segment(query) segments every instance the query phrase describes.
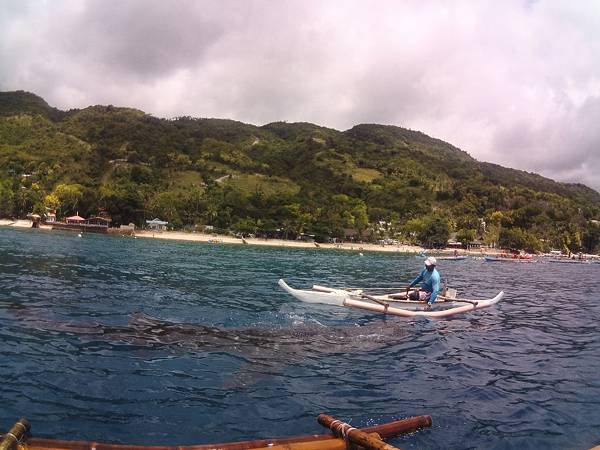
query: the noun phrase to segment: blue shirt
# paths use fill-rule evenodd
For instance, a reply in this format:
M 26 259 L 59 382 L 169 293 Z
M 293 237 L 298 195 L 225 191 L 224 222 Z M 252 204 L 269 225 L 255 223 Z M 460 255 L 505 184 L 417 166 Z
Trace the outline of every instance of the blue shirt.
M 431 294 L 428 303 L 431 304 L 435 301 L 439 293 L 441 284 L 441 278 L 438 272 L 435 268 L 430 272 L 425 268 L 410 284 L 410 288 L 421 282 L 421 288 L 427 292 Z

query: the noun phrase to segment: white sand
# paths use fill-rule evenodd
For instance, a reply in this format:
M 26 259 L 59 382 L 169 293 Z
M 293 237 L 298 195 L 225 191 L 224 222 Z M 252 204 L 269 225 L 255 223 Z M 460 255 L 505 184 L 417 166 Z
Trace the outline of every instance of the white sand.
M 422 247 L 406 245 L 387 245 L 347 243 L 342 244 L 316 243 L 310 242 L 274 239 L 244 238 L 244 239 L 223 235 L 169 231 L 159 232 L 155 232 L 144 230 L 136 230 L 135 235 L 137 237 L 161 239 L 167 239 L 207 243 L 220 244 L 257 245 L 283 247 L 298 248 L 342 249 L 359 252 L 364 251 L 380 251 L 410 253 L 419 253 L 424 251 Z
M 214 244 L 259 245 L 280 247 L 299 248 L 337 249 L 357 252 L 370 251 L 408 253 L 420 253 L 425 252 L 424 248 L 418 246 L 399 244 L 401 245 L 384 245 L 365 243 L 345 243 L 341 244 L 319 243 L 276 239 L 246 238 L 243 239 L 225 235 L 210 234 L 191 232 L 165 231 L 161 232 L 155 232 L 147 230 L 135 230 L 135 237 L 185 241 Z M 0 226 L 12 226 L 22 228 L 31 228 L 32 224 L 31 220 L 18 220 L 0 219 Z M 482 250 L 471 251 L 459 250 L 459 254 L 482 254 Z M 443 250 L 430 250 L 429 253 L 441 253 L 450 254 L 454 251 L 451 249 Z M 50 229 L 50 225 L 42 225 L 41 228 Z M 486 253 L 495 252 L 494 250 L 486 249 Z

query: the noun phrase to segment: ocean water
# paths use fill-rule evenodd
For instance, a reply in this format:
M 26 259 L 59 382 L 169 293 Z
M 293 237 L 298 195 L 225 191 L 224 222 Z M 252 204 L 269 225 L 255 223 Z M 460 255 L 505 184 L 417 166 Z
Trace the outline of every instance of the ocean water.
M 323 411 L 359 427 L 427 413 L 433 417 L 433 427 L 389 441 L 402 448 L 426 449 L 586 449 L 600 443 L 600 264 L 492 263 L 480 260 L 444 261 L 438 266 L 443 277 L 466 298 L 489 298 L 504 289 L 506 296 L 496 307 L 443 320 L 407 319 L 322 305 L 301 304 L 276 286 L 280 277 L 299 288 L 317 284 L 341 286 L 405 285 L 422 267 L 422 258 L 394 253 L 359 253 L 318 249 L 266 248 L 100 236 L 0 228 L 0 389 L 3 407 L 0 411 L 0 429 L 7 430 L 20 416 L 30 419 L 35 437 L 158 445 L 192 444 L 322 433 L 314 418 Z

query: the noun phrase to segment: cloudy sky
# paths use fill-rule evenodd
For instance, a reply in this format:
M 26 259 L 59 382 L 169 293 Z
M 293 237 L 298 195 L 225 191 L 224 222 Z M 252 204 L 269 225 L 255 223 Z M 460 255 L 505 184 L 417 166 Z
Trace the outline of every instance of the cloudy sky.
M 392 124 L 418 130 L 452 143 L 478 159 L 538 173 L 561 181 L 582 182 L 600 191 L 600 4 L 595 0 L 463 0 L 53 0 L 0 0 L 0 91 L 23 89 L 38 94 L 60 110 L 98 104 L 136 107 L 159 117 L 190 116 L 228 118 L 258 125 L 280 120 L 310 122 L 344 131 L 358 123 Z

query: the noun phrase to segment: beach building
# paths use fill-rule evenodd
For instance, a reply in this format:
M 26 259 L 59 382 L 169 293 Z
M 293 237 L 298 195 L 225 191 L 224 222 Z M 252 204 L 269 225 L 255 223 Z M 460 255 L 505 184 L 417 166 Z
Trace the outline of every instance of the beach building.
M 82 217 L 77 214 L 76 215 L 67 217 L 64 222 L 55 221 L 52 225 L 52 230 L 64 230 L 82 232 L 86 232 L 106 234 L 111 221 L 101 217 L 94 217 L 89 220 Z
M 56 211 L 51 209 L 46 211 L 44 219 L 45 223 L 50 224 L 56 222 Z
M 113 220 L 105 217 L 98 216 L 88 218 L 87 222 L 89 225 L 93 225 L 100 226 L 108 228 L 110 225 L 112 221 Z
M 296 238 L 296 240 L 300 241 L 311 242 L 315 242 L 315 234 L 300 233 Z
M 168 224 L 168 222 L 166 221 L 161 220 L 157 218 L 155 218 L 151 220 L 146 220 L 147 225 L 151 230 L 156 231 L 165 231 Z
M 86 221 L 87 220 L 77 214 L 73 216 L 71 216 L 66 218 L 65 221 L 68 224 L 76 224 L 80 225 L 85 223 Z
M 455 249 L 462 248 L 463 245 L 462 242 L 458 241 L 454 239 L 449 239 L 451 240 L 448 240 L 446 245 L 447 247 Z
M 466 248 L 470 250 L 475 249 L 479 249 L 483 247 L 485 245 L 483 241 L 479 240 L 472 240 L 474 241 L 470 241 L 467 245 Z

